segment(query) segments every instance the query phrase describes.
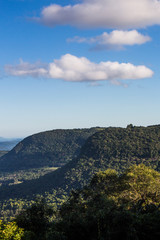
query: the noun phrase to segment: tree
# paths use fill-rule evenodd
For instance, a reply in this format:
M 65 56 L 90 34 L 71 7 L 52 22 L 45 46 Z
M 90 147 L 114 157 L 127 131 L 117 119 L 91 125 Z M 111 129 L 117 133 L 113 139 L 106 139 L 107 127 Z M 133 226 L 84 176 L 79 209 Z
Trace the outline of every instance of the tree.
M 107 171 L 97 173 L 93 178 L 88 186 L 83 188 L 82 190 L 72 191 L 72 192 L 68 200 L 62 206 L 59 212 L 59 217 L 53 226 L 53 239 L 79 240 L 83 239 L 94 240 L 105 240 L 103 239 L 117 240 L 121 239 L 126 240 L 157 240 L 160 236 L 160 212 L 159 208 L 160 200 L 160 174 L 157 172 L 141 164 L 137 166 L 133 166 L 128 169 L 120 176 L 115 170 L 108 169 Z
M 21 240 L 24 235 L 24 231 L 21 227 L 20 229 L 15 222 L 10 222 L 6 224 L 4 223 L 0 220 L 0 240 Z
M 44 200 L 45 199 L 41 199 L 39 200 L 29 208 L 23 211 L 18 215 L 17 215 L 16 219 L 15 219 L 18 226 L 23 228 L 23 229 L 29 233 L 27 233 L 28 237 L 29 235 L 33 237 L 34 235 L 36 238 L 37 239 L 45 239 L 45 236 L 50 224 L 49 221 L 50 218 L 53 214 L 53 209 L 46 204 Z
M 158 205 L 160 204 L 160 173 L 150 168 L 149 168 L 142 164 L 139 165 L 130 167 L 127 171 L 126 169 L 125 173 L 120 177 L 120 182 L 121 186 L 124 186 L 124 190 L 121 193 L 118 199 L 123 201 L 121 202 L 127 202 L 130 206 L 137 203 L 143 203 L 143 205 L 153 204 Z

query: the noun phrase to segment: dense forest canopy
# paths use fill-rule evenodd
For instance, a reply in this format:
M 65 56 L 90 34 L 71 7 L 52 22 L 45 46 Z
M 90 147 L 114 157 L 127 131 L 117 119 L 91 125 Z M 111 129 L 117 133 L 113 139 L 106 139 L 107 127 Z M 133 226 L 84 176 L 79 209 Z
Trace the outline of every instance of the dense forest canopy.
M 77 156 L 61 167 L 54 171 L 46 170 L 41 169 L 40 173 L 37 172 L 35 177 L 31 178 L 36 174 L 31 173 L 30 175 L 26 174 L 26 178 L 15 183 L 6 185 L 4 183 L 0 188 L 0 200 L 1 214 L 6 220 L 9 216 L 13 216 L 16 214 L 25 206 L 29 206 L 31 201 L 35 201 L 37 196 L 45 196 L 46 200 L 49 204 L 59 206 L 64 202 L 71 190 L 76 189 L 81 189 L 86 186 L 97 172 L 107 170 L 108 168 L 116 170 L 121 175 L 126 169 L 134 165 L 138 165 L 142 163 L 153 168 L 154 169 L 160 171 L 160 125 L 147 127 L 135 127 L 130 125 L 126 128 L 100 128 L 93 134 L 86 139 Z M 9 173 L 13 175 L 20 176 L 20 172 L 13 172 Z M 69 148 L 66 143 L 67 148 L 62 149 L 67 152 Z M 78 136 L 79 136 L 81 130 L 77 130 Z M 74 130 L 73 136 L 75 136 L 76 131 Z M 71 131 L 64 130 L 71 133 Z M 27 171 L 30 171 L 27 167 Z M 45 161 L 44 157 L 43 161 Z
M 101 171 L 94 175 L 89 184 L 79 190 L 72 190 L 68 199 L 62 205 L 59 210 L 56 210 L 45 202 L 45 199 L 40 199 L 30 207 L 21 211 L 13 220 L 12 222 L 5 223 L 1 221 L 0 224 L 0 239 L 7 240 L 31 240 L 35 239 L 40 240 L 76 240 L 86 239 L 91 240 L 117 240 L 121 239 L 126 240 L 158 240 L 160 236 L 160 173 L 142 164 L 138 165 L 135 165 L 125 170 L 124 173 L 120 174 L 114 169 L 108 169 L 104 171 Z
M 88 137 L 92 135 L 96 132 L 102 129 L 99 128 L 92 128 L 88 129 L 84 129 L 62 130 L 64 129 L 48 131 L 32 135 L 28 137 L 23 140 L 14 148 L 7 154 L 0 159 L 0 171 L 14 171 L 24 169 L 34 168 L 38 168 L 46 166 L 55 167 L 59 167 L 65 164 L 74 158 L 78 156 L 80 149 L 85 142 Z
M 58 222 L 55 223 L 54 227 L 61 235 L 61 239 L 77 239 L 79 240 L 85 238 L 92 240 L 103 239 L 135 239 L 139 240 L 146 239 L 157 239 L 160 235 L 160 230 L 159 226 L 160 220 L 160 173 L 157 172 L 141 164 L 141 165 L 131 167 L 122 174 L 119 175 L 115 170 L 109 169 L 103 172 L 102 171 L 94 175 L 89 185 L 80 190 L 74 191 L 73 190 L 68 200 L 62 206 L 60 210 Z

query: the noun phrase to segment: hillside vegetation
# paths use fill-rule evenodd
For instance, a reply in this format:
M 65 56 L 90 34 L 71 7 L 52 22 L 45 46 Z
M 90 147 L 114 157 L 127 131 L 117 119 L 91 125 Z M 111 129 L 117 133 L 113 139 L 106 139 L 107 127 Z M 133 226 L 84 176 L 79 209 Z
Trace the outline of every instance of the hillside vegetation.
M 102 131 L 96 133 L 87 139 L 86 143 L 84 144 L 78 157 L 74 159 L 64 166 L 53 172 L 34 180 L 28 181 L 18 185 L 0 188 L 0 199 L 2 200 L 12 198 L 27 198 L 32 199 L 38 194 L 45 195 L 47 192 L 52 194 L 54 191 L 53 198 L 56 199 L 56 191 L 62 190 L 66 193 L 69 193 L 71 189 L 81 188 L 85 185 L 88 184 L 93 175 L 99 171 L 103 171 L 109 168 L 115 169 L 117 172 L 122 173 L 125 169 L 134 164 L 139 165 L 137 164 L 143 163 L 159 171 L 160 169 L 160 126 L 140 127 L 134 127 L 131 125 L 126 128 L 108 128 Z
M 135 165 L 127 169 L 120 175 L 115 169 L 109 169 L 96 173 L 91 180 L 89 184 L 84 187 L 80 190 L 71 191 L 68 199 L 62 205 L 59 210 L 56 210 L 47 204 L 44 199 L 40 199 L 28 208 L 23 210 L 14 218 L 12 222 L 5 223 L 0 220 L 0 239 L 7 240 L 11 239 L 20 240 L 52 240 L 79 240 L 83 239 L 94 240 L 105 240 L 103 239 L 117 240 L 121 239 L 126 240 L 158 240 L 160 236 L 160 230 L 159 226 L 160 218 L 160 173 L 142 164 L 138 165 Z
M 0 171 L 9 171 L 13 172 L 13 171 L 32 168 L 49 167 L 59 167 L 65 164 L 74 158 L 77 157 L 83 144 L 84 144 L 87 138 L 92 135 L 96 132 L 102 129 L 99 128 L 92 128 L 88 129 L 84 129 L 62 130 L 56 130 L 39 133 L 28 137 L 23 140 L 14 148 L 10 152 L 4 156 L 0 157 Z
M 52 231 L 50 233 L 53 239 L 57 239 L 56 236 L 60 236 L 58 239 L 74 240 L 75 239 L 79 240 L 83 239 L 94 240 L 105 240 L 103 239 L 117 240 L 121 239 L 126 240 L 152 240 L 159 239 L 160 235 L 159 220 L 160 222 L 160 174 L 152 169 L 141 164 L 137 166 L 135 165 L 125 170 L 123 174 L 119 175 L 115 170 L 111 169 L 102 172 L 102 171 L 94 175 L 89 185 L 81 190 L 72 191 L 72 192 L 69 198 L 62 206 L 59 212 L 57 221 L 53 225 Z M 23 224 L 19 224 L 20 228 L 24 226 Z

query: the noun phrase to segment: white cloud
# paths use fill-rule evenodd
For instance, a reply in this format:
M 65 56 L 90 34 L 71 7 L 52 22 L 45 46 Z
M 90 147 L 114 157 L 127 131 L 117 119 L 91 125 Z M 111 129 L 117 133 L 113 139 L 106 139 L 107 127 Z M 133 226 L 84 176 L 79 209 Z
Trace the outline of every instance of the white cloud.
M 91 82 L 91 83 L 95 82 L 108 80 L 113 84 L 119 85 L 121 83 L 120 80 L 151 78 L 153 74 L 152 70 L 143 65 L 137 66 L 130 63 L 126 63 L 112 62 L 109 61 L 105 62 L 95 63 L 88 60 L 87 58 L 83 57 L 78 58 L 78 57 L 68 54 L 62 56 L 59 60 L 55 60 L 51 63 L 47 64 L 36 63 L 34 64 L 26 63 L 22 61 L 18 65 L 12 66 L 14 65 L 6 65 L 5 69 L 7 73 L 14 76 L 25 77 L 29 76 L 37 78 L 42 77 L 54 79 L 60 79 L 65 81 L 74 82 Z
M 92 44 L 96 44 L 95 48 L 103 49 L 104 48 L 108 48 L 106 49 L 112 48 L 116 48 L 120 49 L 124 47 L 122 46 L 126 46 L 129 45 L 129 46 L 137 44 L 140 45 L 145 43 L 152 40 L 151 39 L 149 36 L 147 36 L 143 35 L 135 30 L 129 31 L 115 30 L 110 33 L 105 32 L 101 35 L 95 37 L 89 38 L 79 37 L 77 36 L 73 38 L 68 39 L 67 41 L 70 42 L 85 43 Z
M 43 64 L 39 62 L 37 62 L 33 64 L 26 62 L 25 62 L 21 59 L 20 58 L 20 63 L 17 65 L 16 66 L 8 65 L 5 66 L 5 70 L 9 75 L 16 76 L 23 76 L 42 77 L 47 75 L 48 71 L 46 67 L 46 64 Z
M 70 25 L 78 27 L 89 28 L 95 28 L 99 27 L 108 28 L 117 28 L 124 29 L 137 28 L 141 28 L 157 24 L 160 24 L 160 0 L 82 0 L 82 2 L 78 4 L 64 6 L 53 4 L 43 9 L 39 18 L 35 18 L 35 20 L 49 26 L 64 25 Z

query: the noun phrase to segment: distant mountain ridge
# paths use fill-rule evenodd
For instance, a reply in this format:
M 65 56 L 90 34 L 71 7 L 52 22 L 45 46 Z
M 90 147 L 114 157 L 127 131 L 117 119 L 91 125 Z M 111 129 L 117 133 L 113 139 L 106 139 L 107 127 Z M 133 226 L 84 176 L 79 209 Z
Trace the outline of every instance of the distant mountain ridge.
M 0 142 L 6 141 L 8 139 L 6 138 L 0 137 Z
M 10 138 L 0 137 L 0 142 L 5 142 L 16 141 L 20 141 L 24 138 Z
M 13 148 L 21 141 L 23 140 L 20 138 L 6 138 L 0 137 L 0 151 L 9 151 Z

